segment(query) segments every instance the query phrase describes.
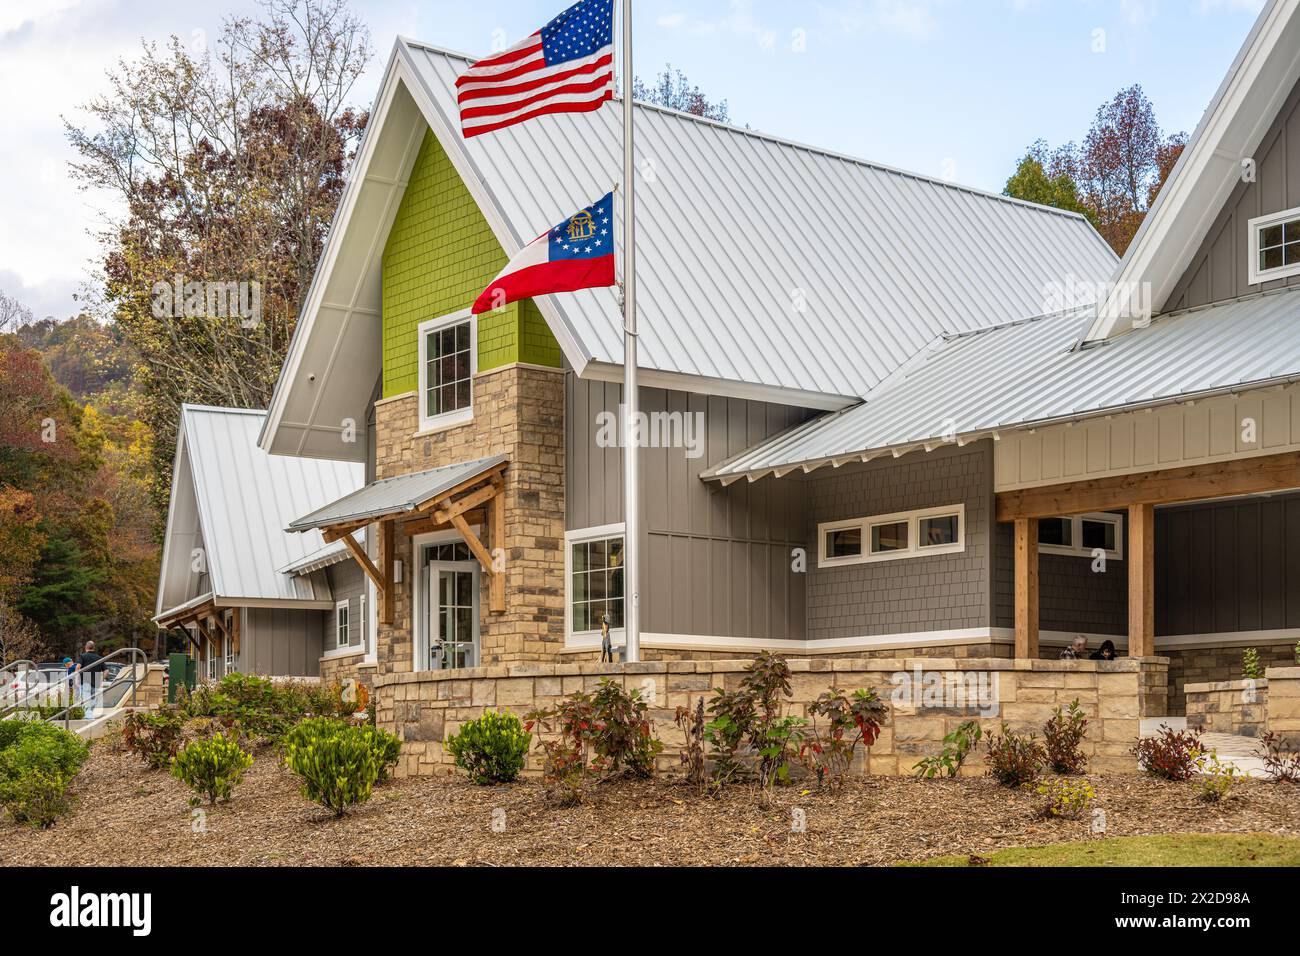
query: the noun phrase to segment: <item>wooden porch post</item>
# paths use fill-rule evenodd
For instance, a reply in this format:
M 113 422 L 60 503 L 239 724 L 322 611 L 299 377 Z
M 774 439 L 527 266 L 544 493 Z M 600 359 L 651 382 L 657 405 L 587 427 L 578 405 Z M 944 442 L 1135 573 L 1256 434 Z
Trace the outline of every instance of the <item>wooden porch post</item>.
M 1015 534 L 1014 560 L 1015 564 L 1015 658 L 1020 659 L 1037 659 L 1039 655 L 1039 584 L 1038 561 L 1038 518 L 1016 518 L 1014 522 Z
M 1129 618 L 1128 625 L 1129 657 L 1153 656 L 1154 652 L 1154 535 L 1155 528 L 1154 509 L 1153 504 L 1135 504 L 1128 508 L 1128 596 Z

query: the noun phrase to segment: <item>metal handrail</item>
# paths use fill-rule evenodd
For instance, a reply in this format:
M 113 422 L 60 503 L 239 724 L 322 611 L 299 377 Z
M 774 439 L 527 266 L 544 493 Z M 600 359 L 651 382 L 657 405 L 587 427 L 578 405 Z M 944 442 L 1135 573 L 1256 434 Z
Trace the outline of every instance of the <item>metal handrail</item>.
M 144 665 L 144 676 L 139 676 L 136 671 L 136 661 L 132 661 L 129 679 L 131 683 L 129 706 L 135 707 L 138 686 L 141 681 L 147 678 L 148 670 L 148 656 L 143 650 L 135 647 L 124 647 L 105 656 L 91 666 L 91 673 L 95 669 L 102 669 L 102 665 L 120 656 L 136 656 Z M 70 711 L 81 705 L 72 702 L 61 711 L 43 720 L 47 722 L 56 722 L 62 717 L 65 729 L 69 729 L 70 719 Z M 0 714 L 0 720 L 21 708 L 21 704 L 16 704 Z
M 8 674 L 12 669 L 16 668 L 21 664 L 27 665 L 24 670 L 31 670 L 36 669 L 36 663 L 27 659 L 21 659 L 0 667 L 0 680 L 5 680 L 4 675 Z

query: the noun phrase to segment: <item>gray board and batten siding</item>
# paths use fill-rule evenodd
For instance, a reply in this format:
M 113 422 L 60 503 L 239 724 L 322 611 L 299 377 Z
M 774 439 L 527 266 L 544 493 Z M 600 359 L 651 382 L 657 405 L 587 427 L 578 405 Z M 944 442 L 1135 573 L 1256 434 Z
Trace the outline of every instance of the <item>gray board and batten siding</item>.
M 1253 285 L 1248 284 L 1248 223 L 1251 219 L 1300 206 L 1300 84 L 1296 84 L 1256 152 L 1256 177 L 1254 182 L 1239 182 L 1222 209 L 1162 311 L 1171 312 L 1233 299 L 1249 294 L 1300 285 L 1300 275 Z

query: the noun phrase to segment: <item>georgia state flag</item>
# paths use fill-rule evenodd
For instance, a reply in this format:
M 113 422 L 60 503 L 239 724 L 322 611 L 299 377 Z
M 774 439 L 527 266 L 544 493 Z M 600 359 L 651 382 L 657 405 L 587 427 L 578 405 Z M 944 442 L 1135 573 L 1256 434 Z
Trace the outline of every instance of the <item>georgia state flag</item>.
M 518 252 L 475 301 L 472 311 L 476 314 L 501 308 L 514 301 L 539 295 L 615 285 L 613 209 L 612 192 L 541 235 Z

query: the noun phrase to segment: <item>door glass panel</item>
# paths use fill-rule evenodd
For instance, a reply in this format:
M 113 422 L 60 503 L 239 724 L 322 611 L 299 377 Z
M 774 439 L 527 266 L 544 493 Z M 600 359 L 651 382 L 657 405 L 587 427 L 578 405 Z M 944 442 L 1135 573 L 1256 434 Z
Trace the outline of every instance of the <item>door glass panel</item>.
M 437 580 L 436 585 L 431 583 L 438 604 L 430 610 L 429 668 L 442 669 L 474 666 L 476 662 L 477 628 L 477 572 L 463 566 L 449 566 L 463 544 L 446 544 L 429 547 L 425 554 L 431 562 L 429 569 Z

